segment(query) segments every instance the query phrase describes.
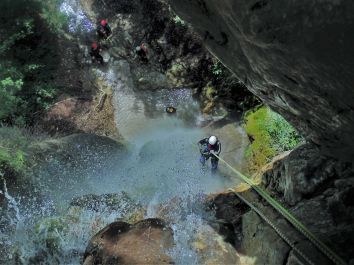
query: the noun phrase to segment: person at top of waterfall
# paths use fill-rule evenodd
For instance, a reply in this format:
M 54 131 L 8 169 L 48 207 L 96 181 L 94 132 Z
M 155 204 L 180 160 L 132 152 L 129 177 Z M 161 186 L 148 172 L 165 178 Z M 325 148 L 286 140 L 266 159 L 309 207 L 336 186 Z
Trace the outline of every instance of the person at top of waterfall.
M 112 31 L 109 25 L 108 24 L 107 20 L 104 19 L 100 21 L 100 23 L 97 28 L 97 33 L 99 37 L 103 39 L 107 39 L 112 33 Z
M 101 48 L 99 44 L 97 42 L 93 42 L 91 46 L 90 56 L 92 57 L 92 62 L 97 61 L 102 64 L 104 63 L 104 60 L 100 53 L 101 52 Z
M 136 53 L 142 61 L 147 62 L 148 60 L 147 55 L 148 51 L 147 46 L 145 43 L 141 43 L 141 45 L 136 47 L 135 52 L 136 50 Z
M 217 168 L 219 159 L 215 155 L 219 156 L 219 155 L 221 151 L 221 144 L 219 140 L 218 140 L 216 136 L 210 136 L 199 141 L 198 144 L 200 151 L 201 154 L 200 159 L 201 164 L 204 165 L 209 158 L 211 158 L 211 167 L 214 172 Z

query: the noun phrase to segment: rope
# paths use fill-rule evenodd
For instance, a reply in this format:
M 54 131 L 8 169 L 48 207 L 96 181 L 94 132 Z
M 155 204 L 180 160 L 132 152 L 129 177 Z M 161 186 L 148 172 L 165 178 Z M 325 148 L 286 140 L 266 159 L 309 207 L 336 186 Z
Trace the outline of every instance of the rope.
M 216 157 L 227 166 L 239 177 L 245 182 L 252 188 L 286 219 L 311 242 L 325 255 L 337 265 L 346 265 L 347 263 L 340 257 L 335 253 L 325 244 L 310 231 L 298 220 L 287 210 L 279 203 L 274 199 L 265 191 L 257 186 L 252 180 L 234 168 L 222 158 L 215 154 L 213 155 Z M 237 192 L 234 193 L 238 196 Z
M 325 244 L 310 231 L 298 220 L 287 210 L 279 203 L 274 199 L 265 191 L 260 188 L 250 179 L 234 168 L 219 156 L 214 154 L 217 158 L 225 164 L 244 181 L 249 185 L 275 209 L 283 216 L 299 231 L 306 237 L 324 254 L 331 260 L 336 264 L 341 265 L 346 265 L 347 263 L 340 257 L 335 253 Z
M 315 265 L 316 264 L 294 244 L 278 227 L 268 218 L 255 206 L 241 195 L 234 190 L 232 189 L 228 189 L 233 192 L 237 195 L 237 196 L 263 219 L 263 220 L 267 222 L 280 237 L 293 249 L 306 261 L 311 265 Z

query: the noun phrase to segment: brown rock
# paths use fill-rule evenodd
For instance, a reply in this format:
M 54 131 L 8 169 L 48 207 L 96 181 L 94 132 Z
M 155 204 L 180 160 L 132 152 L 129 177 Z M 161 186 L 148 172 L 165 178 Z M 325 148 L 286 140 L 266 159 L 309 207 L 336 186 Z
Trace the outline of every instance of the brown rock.
M 159 219 L 146 219 L 133 225 L 123 222 L 114 222 L 103 229 L 92 238 L 84 254 L 84 265 L 103 264 L 173 264 L 173 262 L 167 254 L 163 253 L 172 246 L 173 240 L 173 234 L 171 229 L 166 226 L 165 222 Z

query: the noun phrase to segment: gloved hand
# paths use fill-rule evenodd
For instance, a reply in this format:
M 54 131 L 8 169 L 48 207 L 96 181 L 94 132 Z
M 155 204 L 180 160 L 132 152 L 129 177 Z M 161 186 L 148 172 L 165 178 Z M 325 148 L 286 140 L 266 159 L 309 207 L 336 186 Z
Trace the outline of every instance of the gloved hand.
M 210 154 L 215 155 L 216 154 L 214 150 L 210 150 Z

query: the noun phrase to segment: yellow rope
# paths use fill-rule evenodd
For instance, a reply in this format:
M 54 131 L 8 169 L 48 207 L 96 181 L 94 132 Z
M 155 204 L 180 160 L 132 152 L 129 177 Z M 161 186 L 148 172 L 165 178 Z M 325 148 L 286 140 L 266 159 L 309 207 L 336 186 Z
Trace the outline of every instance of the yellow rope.
M 346 265 L 347 263 L 340 257 L 335 253 L 324 243 L 317 237 L 308 229 L 287 210 L 264 190 L 259 187 L 249 178 L 234 168 L 228 163 L 218 155 L 214 154 L 217 158 L 227 166 L 239 177 L 251 187 L 275 209 L 295 227 L 299 231 L 307 238 L 324 254 L 331 260 L 336 264 L 341 265 Z M 233 192 L 238 193 L 234 189 Z

